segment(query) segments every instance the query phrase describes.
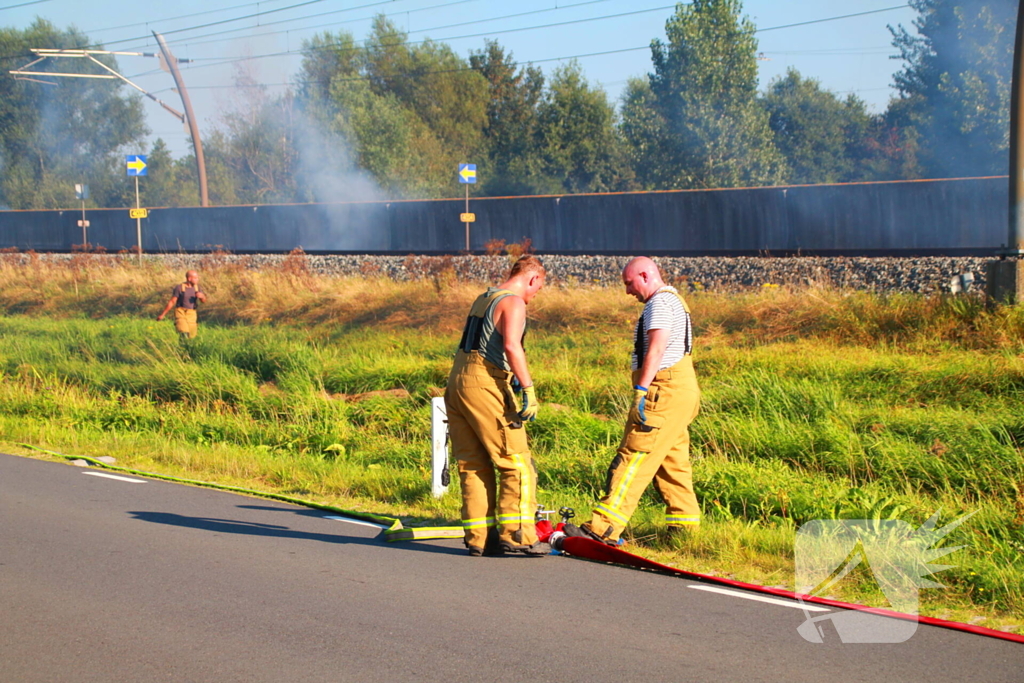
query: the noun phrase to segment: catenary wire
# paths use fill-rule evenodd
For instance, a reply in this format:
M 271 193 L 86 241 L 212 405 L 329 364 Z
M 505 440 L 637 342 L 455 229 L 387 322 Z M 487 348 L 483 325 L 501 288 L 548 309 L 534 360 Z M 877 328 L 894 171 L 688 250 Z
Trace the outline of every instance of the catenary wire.
M 232 6 L 195 12 L 187 14 L 141 22 L 130 23 L 117 26 L 85 30 L 86 34 L 102 33 L 107 31 L 118 30 L 126 28 L 132 28 L 140 26 L 149 26 L 161 22 L 166 22 L 221 12 L 224 12 L 245 7 L 257 6 L 267 3 L 280 2 L 284 0 L 261 0 L 261 2 L 250 2 Z M 37 0 L 40 1 L 50 1 L 48 0 Z
M 604 16 L 560 22 L 538 26 L 523 27 L 490 32 L 440 38 L 433 42 L 441 42 L 478 37 L 482 37 L 547 28 L 621 17 L 672 8 L 676 5 L 662 7 Z M 771 27 L 754 30 L 758 33 L 846 19 L 905 8 L 906 4 L 885 8 Z M 258 59 L 302 54 L 310 50 L 302 49 L 227 59 L 207 58 L 215 61 L 189 68 L 192 70 Z M 648 49 L 650 45 L 639 46 L 639 47 L 608 51 L 576 56 L 585 57 Z M 321 45 L 315 49 L 327 49 L 341 46 L 337 44 Z M 414 45 L 428 41 L 408 41 L 404 45 Z M 558 61 L 550 58 L 550 60 L 533 60 L 527 63 L 547 61 Z M 363 46 L 352 46 L 352 50 L 363 49 Z M 569 59 L 574 57 L 565 57 L 560 59 Z
M 415 33 L 500 20 L 567 9 L 594 4 L 608 2 L 613 0 L 588 0 L 578 3 L 528 11 L 515 14 L 464 22 L 445 26 L 413 30 L 408 33 Z M 370 20 L 375 17 L 362 17 L 355 19 L 323 23 L 302 27 L 263 32 L 246 36 L 246 38 L 256 38 L 294 32 L 315 30 L 344 24 Z M 179 38 L 168 42 L 173 44 L 184 45 L 191 47 L 237 39 L 238 38 L 227 38 L 202 41 L 198 39 L 250 30 L 254 27 L 244 27 L 184 38 Z M 477 2 L 481 0 L 458 0 L 438 5 L 396 12 L 382 15 L 386 17 L 405 15 L 473 2 Z M 346 10 L 335 11 L 261 24 L 260 28 L 268 26 L 338 13 Z
M 0 11 L 18 8 L 50 2 L 52 0 L 30 0 L 32 1 L 17 4 L 0 7 Z

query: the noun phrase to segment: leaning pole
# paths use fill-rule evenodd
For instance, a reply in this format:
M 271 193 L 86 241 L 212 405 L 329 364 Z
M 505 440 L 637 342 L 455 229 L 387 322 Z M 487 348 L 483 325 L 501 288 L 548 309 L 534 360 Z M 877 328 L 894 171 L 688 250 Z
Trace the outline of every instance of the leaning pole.
M 209 206 L 205 160 L 197 122 L 193 112 L 192 105 L 179 70 L 177 61 L 167 46 L 163 37 L 153 30 L 154 36 L 158 44 L 165 63 L 171 74 L 182 100 L 193 144 L 197 168 L 201 207 Z

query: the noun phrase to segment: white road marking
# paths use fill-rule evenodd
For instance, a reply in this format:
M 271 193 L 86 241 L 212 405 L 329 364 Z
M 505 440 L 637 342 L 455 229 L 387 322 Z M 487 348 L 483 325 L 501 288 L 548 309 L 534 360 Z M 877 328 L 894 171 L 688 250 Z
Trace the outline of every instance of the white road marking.
M 136 479 L 100 472 L 90 471 L 86 471 L 82 474 L 112 479 L 125 482 L 134 483 L 147 483 L 146 480 Z
M 690 585 L 689 587 L 694 589 L 723 594 L 736 597 L 804 610 L 810 612 L 828 612 L 830 609 L 820 606 L 795 601 L 769 597 L 743 591 L 731 590 L 714 586 L 698 585 Z
M 330 515 L 332 516 L 325 516 L 325 519 L 327 519 L 347 522 L 353 524 L 367 526 L 380 529 L 386 529 L 390 527 L 387 525 L 381 524 L 339 516 Z

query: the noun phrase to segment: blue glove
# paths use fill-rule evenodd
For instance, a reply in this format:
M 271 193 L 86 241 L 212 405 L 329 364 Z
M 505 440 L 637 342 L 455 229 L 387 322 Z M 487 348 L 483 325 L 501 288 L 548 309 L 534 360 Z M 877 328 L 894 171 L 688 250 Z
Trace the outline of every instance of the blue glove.
M 646 424 L 645 405 L 648 392 L 648 388 L 637 385 L 635 388 L 633 402 L 629 412 L 629 421 L 642 425 Z

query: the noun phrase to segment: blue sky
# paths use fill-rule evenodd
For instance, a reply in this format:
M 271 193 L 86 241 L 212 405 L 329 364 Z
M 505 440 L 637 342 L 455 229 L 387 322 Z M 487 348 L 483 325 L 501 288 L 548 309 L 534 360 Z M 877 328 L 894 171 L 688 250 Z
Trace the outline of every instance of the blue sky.
M 650 40 L 664 37 L 664 23 L 674 10 L 669 0 L 276 0 L 180 0 L 174 4 L 143 0 L 0 0 L 0 26 L 24 28 L 39 16 L 62 28 L 73 25 L 111 50 L 152 51 L 156 47 L 149 31 L 163 32 L 176 56 L 198 60 L 182 68 L 203 136 L 221 123 L 221 112 L 245 105 L 245 100 L 233 86 L 238 68 L 267 86 L 270 93 L 282 92 L 299 67 L 302 41 L 320 31 L 348 31 L 359 41 L 367 35 L 373 14 L 385 13 L 415 41 L 430 38 L 447 43 L 463 57 L 492 37 L 512 52 L 518 62 L 533 62 L 549 73 L 567 58 L 576 57 L 591 83 L 600 84 L 616 103 L 628 78 L 650 72 Z M 911 30 L 915 12 L 894 0 L 745 0 L 744 11 L 758 27 L 761 88 L 792 66 L 836 93 L 857 93 L 873 111 L 883 111 L 892 93 L 892 74 L 899 68 L 887 26 L 901 24 Z M 175 108 L 181 108 L 169 75 L 157 69 L 156 60 L 125 55 L 118 58 L 122 73 Z M 177 156 L 188 150 L 188 137 L 180 123 L 147 98 L 146 111 L 152 138 L 163 137 Z M 827 21 L 820 20 L 862 13 L 866 14 Z

